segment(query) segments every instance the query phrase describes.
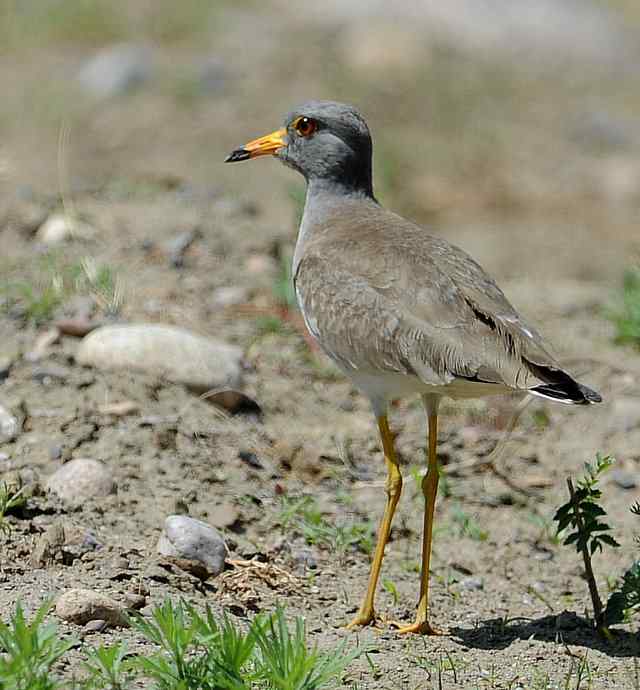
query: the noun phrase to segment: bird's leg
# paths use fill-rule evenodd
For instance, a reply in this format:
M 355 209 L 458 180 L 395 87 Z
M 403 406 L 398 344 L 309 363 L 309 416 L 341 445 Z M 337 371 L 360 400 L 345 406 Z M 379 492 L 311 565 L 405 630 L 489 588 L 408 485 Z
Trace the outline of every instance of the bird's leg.
M 422 482 L 422 490 L 425 500 L 424 524 L 423 533 L 421 580 L 420 595 L 415 622 L 407 626 L 398 626 L 398 633 L 412 633 L 428 635 L 445 634 L 431 625 L 428 619 L 429 578 L 432 538 L 434 510 L 439 478 L 439 472 L 437 458 L 437 406 L 427 404 L 428 418 L 428 470 Z
M 377 418 L 388 473 L 386 484 L 387 501 L 379 531 L 376 549 L 373 557 L 366 594 L 357 614 L 347 627 L 352 628 L 356 626 L 367 625 L 375 621 L 374 598 L 386 544 L 389 538 L 393 517 L 402 491 L 402 478 L 394 448 L 393 438 L 388 425 L 388 418 L 384 415 Z

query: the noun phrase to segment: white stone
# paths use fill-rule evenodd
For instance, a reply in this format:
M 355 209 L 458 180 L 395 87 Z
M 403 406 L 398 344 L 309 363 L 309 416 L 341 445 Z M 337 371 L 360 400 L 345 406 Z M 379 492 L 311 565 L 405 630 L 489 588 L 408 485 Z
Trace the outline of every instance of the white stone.
M 50 215 L 38 229 L 36 236 L 37 241 L 47 245 L 53 245 L 58 244 L 70 239 L 81 239 L 86 240 L 95 237 L 95 229 L 86 223 L 75 218 L 68 214 L 60 213 L 55 213 Z
M 0 443 L 5 443 L 10 442 L 16 439 L 20 432 L 20 425 L 18 419 L 6 408 L 0 405 Z
M 205 523 L 190 517 L 182 515 L 171 515 L 166 518 L 163 532 L 159 539 L 157 547 L 159 553 L 164 556 L 187 561 L 194 561 L 202 565 L 210 575 L 216 576 L 223 571 L 227 550 L 224 540 L 216 529 Z
M 109 468 L 97 460 L 86 458 L 78 458 L 66 463 L 50 476 L 46 485 L 47 490 L 54 493 L 67 503 L 74 505 L 80 505 L 85 501 L 95 497 L 103 497 L 115 493 L 116 485 Z
M 217 340 L 197 335 L 178 327 L 154 324 L 131 324 L 100 327 L 89 334 L 81 341 L 76 357 L 78 363 L 102 369 L 130 369 L 142 371 L 177 383 L 181 383 L 199 392 L 225 387 L 237 388 L 241 381 L 242 351 L 238 348 Z

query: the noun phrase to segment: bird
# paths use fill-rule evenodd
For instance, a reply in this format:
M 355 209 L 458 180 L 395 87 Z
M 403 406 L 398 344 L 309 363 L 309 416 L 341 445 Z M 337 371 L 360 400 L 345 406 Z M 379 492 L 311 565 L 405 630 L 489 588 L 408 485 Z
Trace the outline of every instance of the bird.
M 424 504 L 420 589 L 415 620 L 411 624 L 393 623 L 399 632 L 432 635 L 447 633 L 430 621 L 429 582 L 434 513 L 438 484 L 437 435 L 439 402 L 445 397 L 453 400 L 482 397 L 516 391 L 564 404 L 587 405 L 603 401 L 599 393 L 576 380 L 555 358 L 540 333 L 518 313 L 490 275 L 463 250 L 382 206 L 373 194 L 371 133 L 363 115 L 353 106 L 337 102 L 316 100 L 303 103 L 286 115 L 283 127 L 233 150 L 224 162 L 242 161 L 270 155 L 302 174 L 306 181 L 306 198 L 293 257 L 292 274 L 296 297 L 307 329 L 322 349 L 370 401 L 379 432 L 387 471 L 386 502 L 371 563 L 366 593 L 348 629 L 379 623 L 374 601 L 382 563 L 403 481 L 388 418 L 388 406 L 393 399 L 420 395 L 427 415 L 426 472 L 421 484 Z

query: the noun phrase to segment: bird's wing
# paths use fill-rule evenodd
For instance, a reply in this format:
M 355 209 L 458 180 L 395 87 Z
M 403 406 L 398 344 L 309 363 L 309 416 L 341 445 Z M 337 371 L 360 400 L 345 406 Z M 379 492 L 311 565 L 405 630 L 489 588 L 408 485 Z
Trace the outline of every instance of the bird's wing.
M 526 389 L 567 376 L 550 353 L 538 332 L 523 321 L 495 283 L 480 266 L 461 250 L 425 233 L 423 229 L 377 207 L 371 215 L 363 214 L 337 237 L 324 232 L 308 245 L 296 272 L 296 289 L 308 326 L 331 356 L 348 368 L 379 370 L 413 374 L 430 384 L 445 385 L 457 378 L 500 384 L 516 389 Z

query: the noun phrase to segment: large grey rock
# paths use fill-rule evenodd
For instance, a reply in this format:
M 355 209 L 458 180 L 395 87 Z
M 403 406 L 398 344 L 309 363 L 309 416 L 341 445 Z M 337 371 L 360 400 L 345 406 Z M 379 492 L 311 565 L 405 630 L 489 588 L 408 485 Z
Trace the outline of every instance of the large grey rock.
M 56 494 L 64 501 L 72 505 L 79 505 L 89 499 L 96 497 L 103 497 L 116 492 L 116 485 L 110 471 L 103 463 L 93 459 L 85 458 L 77 458 L 65 464 L 50 476 L 46 485 L 47 490 Z
M 216 340 L 199 336 L 178 327 L 154 324 L 109 325 L 96 329 L 84 338 L 75 357 L 79 363 L 103 369 L 133 369 L 156 375 L 177 383 L 182 383 L 199 392 L 224 387 L 238 388 L 241 378 L 242 351 L 238 348 Z
M 20 424 L 18 419 L 6 408 L 0 405 L 0 444 L 10 442 L 16 439 L 20 432 Z
M 205 574 L 211 576 L 216 576 L 223 571 L 227 550 L 224 540 L 217 530 L 204 522 L 182 515 L 171 515 L 166 518 L 164 529 L 158 541 L 157 549 L 160 554 L 174 561 L 182 568 L 198 574 Z M 198 569 L 205 572 L 198 573 Z
M 58 598 L 55 609 L 56 615 L 63 620 L 80 625 L 84 625 L 91 621 L 101 620 L 112 626 L 127 626 L 128 624 L 122 608 L 118 603 L 106 595 L 87 589 L 76 588 L 68 590 Z
M 112 46 L 101 51 L 88 61 L 78 75 L 79 82 L 84 88 L 95 96 L 106 99 L 124 94 L 146 82 L 151 76 L 153 69 L 152 57 L 149 49 L 144 46 L 124 43 Z

